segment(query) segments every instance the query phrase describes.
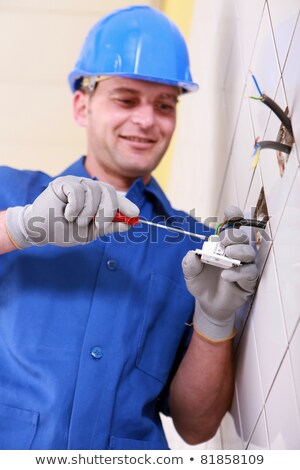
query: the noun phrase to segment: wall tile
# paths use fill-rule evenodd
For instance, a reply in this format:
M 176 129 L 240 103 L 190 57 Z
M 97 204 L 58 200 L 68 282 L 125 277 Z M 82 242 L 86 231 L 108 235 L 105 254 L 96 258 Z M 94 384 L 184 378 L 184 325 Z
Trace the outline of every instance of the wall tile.
M 247 195 L 254 171 L 252 167 L 252 160 L 251 156 L 253 151 L 254 143 L 254 137 L 249 108 L 249 104 L 248 99 L 243 99 L 236 130 L 232 149 L 231 160 L 235 182 L 239 207 L 244 207 Z
M 270 219 L 265 233 L 270 237 L 263 238 L 257 256 L 257 265 L 261 276 L 254 301 L 243 330 L 236 342 L 236 391 L 231 411 L 224 417 L 219 431 L 223 449 L 246 448 L 250 450 L 300 448 L 300 421 L 299 417 L 300 401 L 300 348 L 300 313 L 297 293 L 300 289 L 298 232 L 300 189 L 299 164 L 300 134 L 300 66 L 299 55 L 300 33 L 300 20 L 296 23 L 300 0 L 289 0 L 282 2 L 275 0 L 246 2 L 242 0 L 235 0 L 237 16 L 237 26 L 231 25 L 231 34 L 222 36 L 227 41 L 223 48 L 224 56 L 216 56 L 220 67 L 214 67 L 207 58 L 206 67 L 201 64 L 202 75 L 212 81 L 212 75 L 207 74 L 207 65 L 222 76 L 224 91 L 224 106 L 221 110 L 221 127 L 230 138 L 226 142 L 226 158 L 230 157 L 224 176 L 218 196 L 218 216 L 222 216 L 224 206 L 232 199 L 244 210 L 246 216 L 252 216 L 262 186 L 264 187 Z M 265 140 L 276 140 L 280 124 L 278 118 L 262 103 L 246 98 L 258 94 L 248 68 L 253 71 L 263 92 L 273 98 L 283 109 L 289 105 L 296 142 L 291 153 L 283 176 L 280 175 L 275 152 L 267 150 L 261 152 L 259 164 L 255 170 L 251 169 L 251 155 L 255 136 Z M 218 115 L 218 106 L 223 102 L 211 87 L 212 92 L 206 103 L 212 102 L 210 108 L 216 122 Z M 215 26 L 206 19 L 206 27 L 209 33 L 213 30 L 217 39 Z M 209 136 L 203 123 L 199 127 L 205 136 Z M 224 156 L 220 154 L 220 166 L 224 168 Z M 219 75 L 212 84 L 221 84 Z M 213 50 L 223 51 L 214 44 Z M 182 153 L 186 141 L 182 138 Z M 229 31 L 227 22 L 223 30 Z M 227 153 L 227 143 L 232 144 Z M 188 111 L 185 118 L 188 121 Z
M 259 163 L 269 214 L 271 216 L 270 225 L 273 236 L 275 236 L 279 221 L 298 166 L 298 161 L 294 147 L 290 155 L 282 154 L 282 156 L 285 160 L 285 170 L 283 176 L 280 176 L 280 172 L 277 154 L 276 150 L 268 149 L 263 149 L 260 154 Z M 272 141 L 276 141 L 281 123 L 277 116 L 272 112 L 270 116 L 264 137 L 259 140 Z M 281 81 L 274 101 L 285 111 L 286 106 L 285 97 Z
M 300 170 L 298 170 L 292 189 L 286 204 L 274 242 L 274 252 L 278 276 L 280 293 L 283 307 L 284 315 L 289 340 L 295 328 L 296 324 L 300 317 L 299 301 L 300 281 L 300 241 L 299 237 L 300 227 L 300 208 L 299 204 L 300 198 Z
M 261 278 L 253 305 L 252 312 L 257 351 L 264 398 L 267 396 L 280 363 L 287 348 L 287 340 L 283 315 L 273 252 L 272 247 Z
M 269 222 L 264 230 L 260 230 L 261 234 L 261 238 L 259 246 L 257 250 L 257 254 L 256 263 L 259 275 L 259 276 L 263 276 L 263 271 L 273 242 L 272 237 L 272 235 Z M 253 240 L 255 236 L 255 232 L 253 228 L 253 234 L 252 238 Z
M 300 81 L 300 66 L 299 55 L 300 33 L 300 21 L 298 17 L 297 25 L 291 42 L 291 46 L 289 50 L 286 63 L 283 72 L 283 80 L 288 104 L 291 116 L 293 128 L 294 136 L 299 151 L 300 148 L 300 89 L 299 85 Z
M 241 430 L 239 418 L 238 403 L 237 397 L 237 393 L 235 393 L 232 404 L 230 412 L 226 413 L 222 421 L 220 428 L 221 441 L 223 449 L 234 449 L 236 450 L 244 448 L 243 443 L 241 437 Z
M 236 17 L 235 0 L 227 0 L 225 4 L 223 0 L 214 0 L 212 7 L 214 14 L 213 14 L 217 19 L 215 31 L 214 30 L 217 46 L 216 51 L 218 51 L 218 66 L 220 77 L 218 77 L 223 87 L 229 75 L 231 76 L 230 64 L 239 70 L 241 65 L 241 59 L 239 47 L 235 47 L 239 44 L 237 38 L 237 24 Z M 242 78 L 237 76 L 234 80 L 236 84 Z
M 272 170 L 272 174 L 266 177 L 266 186 L 264 180 L 263 181 L 265 188 L 265 194 L 269 215 L 271 217 L 269 222 L 273 238 L 275 238 L 277 229 L 290 191 L 299 168 L 299 163 L 295 146 L 293 146 L 283 177 L 276 178 L 277 167 L 275 170 L 274 157 L 274 152 L 270 150 L 264 150 L 264 156 L 263 154 L 265 168 L 267 166 L 265 160 L 269 159 L 270 162 L 273 158 Z
M 282 70 L 285 62 L 293 32 L 294 30 L 300 7 L 298 0 L 287 0 L 283 1 L 273 0 L 268 0 L 268 4 L 272 27 L 275 39 L 275 43 L 279 59 L 280 65 Z
M 241 104 L 244 98 L 245 80 L 241 55 L 240 45 L 238 41 L 237 30 L 233 31 L 232 45 L 226 68 L 226 74 L 224 81 L 221 85 L 224 90 L 224 101 L 226 120 L 228 130 L 228 134 L 231 142 L 233 137 Z
M 272 149 L 262 149 L 259 158 L 259 164 L 264 184 L 265 192 L 268 193 L 270 188 L 280 179 L 280 171 L 276 151 Z M 266 130 L 264 134 L 257 135 L 256 137 L 259 137 L 259 141 L 277 141 L 279 131 L 281 124 L 281 122 L 275 114 L 269 110 L 269 116 Z M 280 81 L 274 100 L 282 110 L 285 110 L 287 105 L 283 88 L 282 81 Z M 254 104 L 257 103 L 257 106 L 263 106 L 269 109 L 268 107 L 259 101 L 255 101 Z M 283 157 L 288 161 L 288 157 L 284 153 Z
M 223 185 L 220 190 L 218 203 L 217 204 L 217 208 L 215 212 L 219 219 L 219 221 L 223 220 L 224 216 L 224 211 L 227 206 L 232 205 L 239 205 L 237 197 L 235 179 L 233 173 L 232 162 L 230 159 L 228 166 L 225 177 Z
M 269 445 L 268 438 L 266 422 L 265 413 L 264 409 L 263 409 L 249 442 L 247 448 L 249 450 L 264 450 L 269 449 Z
M 213 2 L 195 2 L 193 21 L 190 37 L 190 53 L 194 79 L 201 84 L 199 92 L 182 97 L 180 105 L 180 113 L 177 125 L 176 145 L 173 157 L 168 195 L 172 200 L 174 205 L 188 210 L 196 206 L 196 210 L 205 218 L 216 214 L 215 213 L 219 196 L 218 189 L 222 187 L 228 159 L 230 146 L 229 130 L 230 124 L 226 117 L 224 103 L 224 91 L 222 87 L 224 75 L 224 70 L 222 70 L 223 58 L 228 56 L 232 42 L 231 31 L 227 24 L 223 25 L 221 13 L 230 17 L 225 7 L 233 2 L 225 2 L 220 0 Z M 188 182 L 184 191 L 177 191 L 183 181 Z
M 266 94 L 272 98 L 274 97 L 277 90 L 280 78 L 280 72 L 279 65 L 271 28 L 270 20 L 267 7 L 265 8 L 260 26 L 250 67 L 258 82 L 262 92 L 266 92 Z M 270 113 L 266 106 L 260 105 L 260 103 L 254 100 L 250 100 L 251 113 L 252 115 L 255 134 L 257 136 L 262 136 L 265 130 L 268 118 Z M 259 94 L 252 79 L 251 74 L 248 74 L 247 85 L 248 94 L 250 95 L 258 96 Z
M 295 386 L 298 408 L 300 411 L 300 324 L 299 321 L 295 331 L 290 343 L 290 353 L 292 369 L 293 374 L 293 378 Z
M 243 444 L 245 448 L 254 428 L 263 407 L 263 398 L 261 386 L 255 341 L 251 317 L 248 321 L 238 348 L 236 360 L 236 382 L 238 401 L 238 407 L 240 415 L 240 419 Z
M 184 442 L 174 428 L 172 418 L 161 414 L 161 419 L 163 426 L 167 439 L 169 448 L 172 449 L 189 449 L 190 446 Z
M 269 222 L 264 230 L 259 230 L 261 240 L 259 246 L 257 243 L 258 234 L 256 228 L 249 228 L 247 233 L 249 237 L 250 242 L 253 247 L 257 252 L 256 264 L 257 264 L 259 275 L 261 275 L 270 249 L 272 245 L 272 236 Z M 263 184 L 262 183 L 261 175 L 259 167 L 256 167 L 253 176 L 249 190 L 244 210 L 245 217 L 250 218 L 254 218 L 255 211 Z
M 208 441 L 198 445 L 192 446 L 186 443 L 179 435 L 176 431 L 173 424 L 172 418 L 161 414 L 161 418 L 164 430 L 165 431 L 168 443 L 170 449 L 193 450 L 191 451 L 197 450 L 220 449 L 222 449 L 222 447 L 220 431 L 218 430 L 216 434 L 213 438 Z
M 300 449 L 300 422 L 294 386 L 290 361 L 289 352 L 285 356 L 265 405 L 267 422 L 268 433 L 270 442 L 270 449 L 278 449 L 282 450 L 289 449 Z
M 241 52 L 243 60 L 244 72 L 245 77 L 248 73 L 256 39 L 260 23 L 265 5 L 265 0 L 253 0 L 250 2 L 246 2 L 243 0 L 236 0 L 237 21 L 239 34 L 239 38 L 241 46 Z
M 222 443 L 221 438 L 220 429 L 219 429 L 213 438 L 206 442 L 202 444 L 196 446 L 192 446 L 191 449 L 192 450 L 197 450 L 218 450 L 222 449 Z
M 244 206 L 242 207 L 246 217 L 253 217 L 255 209 L 256 208 L 260 193 L 263 184 L 259 167 L 253 169 L 252 164 L 254 159 L 248 159 L 248 168 L 252 168 L 252 176 L 251 180 L 249 184 L 247 196 Z

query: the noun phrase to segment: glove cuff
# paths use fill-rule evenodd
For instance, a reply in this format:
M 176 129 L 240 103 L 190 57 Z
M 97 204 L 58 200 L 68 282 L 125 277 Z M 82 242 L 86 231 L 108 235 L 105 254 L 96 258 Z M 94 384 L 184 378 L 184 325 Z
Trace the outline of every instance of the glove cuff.
M 205 338 L 209 341 L 214 342 L 219 342 L 226 341 L 234 337 L 237 332 L 234 328 L 235 317 L 235 313 L 231 314 L 226 320 L 218 320 L 204 313 L 201 308 L 197 300 L 193 319 L 193 323 L 196 333 Z
M 32 245 L 28 240 L 26 233 L 26 230 L 24 222 L 24 213 L 27 206 L 15 206 L 17 207 L 8 208 L 6 212 L 6 221 L 5 223 L 6 231 L 11 241 L 16 247 L 18 249 L 23 249 Z

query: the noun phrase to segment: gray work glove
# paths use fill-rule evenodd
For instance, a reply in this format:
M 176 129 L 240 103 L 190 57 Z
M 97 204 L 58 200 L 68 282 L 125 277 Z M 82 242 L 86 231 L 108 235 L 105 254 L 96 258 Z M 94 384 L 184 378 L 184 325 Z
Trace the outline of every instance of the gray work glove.
M 114 188 L 107 184 L 87 178 L 72 176 L 63 176 L 52 181 L 49 185 L 37 198 L 31 205 L 8 208 L 6 212 L 6 226 L 8 234 L 14 244 L 20 249 L 35 245 L 43 246 L 49 244 L 61 246 L 72 246 L 84 244 L 93 241 L 98 237 L 116 231 L 126 231 L 131 227 L 127 224 L 113 221 L 117 209 L 128 217 L 136 217 L 140 214 L 138 207 L 123 196 L 117 194 Z
M 227 269 L 223 269 L 201 262 L 201 258 L 192 251 L 188 252 L 184 258 L 182 264 L 187 287 L 196 300 L 193 324 L 197 332 L 213 341 L 222 341 L 228 339 L 234 335 L 235 311 L 244 304 L 249 296 L 254 292 L 258 276 L 258 272 L 255 263 L 255 250 L 250 246 L 247 235 L 241 229 L 229 228 L 220 233 L 220 240 L 225 250 L 225 256 L 237 259 L 243 263 L 239 266 Z M 225 220 L 229 220 L 234 217 L 244 217 L 240 209 L 234 206 L 229 206 L 225 212 Z

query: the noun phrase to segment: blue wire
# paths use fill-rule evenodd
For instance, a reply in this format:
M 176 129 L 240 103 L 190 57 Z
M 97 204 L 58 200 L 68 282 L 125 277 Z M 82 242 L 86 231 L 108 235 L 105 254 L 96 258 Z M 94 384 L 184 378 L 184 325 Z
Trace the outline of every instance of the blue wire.
M 257 81 L 254 75 L 252 73 L 252 77 L 254 82 L 259 94 L 260 94 L 261 97 L 262 95 L 262 93 Z
M 258 151 L 261 147 L 259 143 L 256 143 L 253 149 L 252 157 L 256 155 Z

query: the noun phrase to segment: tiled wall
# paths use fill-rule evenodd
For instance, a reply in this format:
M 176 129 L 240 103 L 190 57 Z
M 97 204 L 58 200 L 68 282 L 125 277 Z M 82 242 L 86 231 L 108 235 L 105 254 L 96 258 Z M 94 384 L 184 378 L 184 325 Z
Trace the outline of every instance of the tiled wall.
M 197 214 L 222 216 L 226 204 L 238 204 L 247 215 L 252 215 L 263 185 L 270 220 L 266 232 L 268 236 L 262 240 L 258 253 L 260 280 L 252 306 L 248 305 L 238 316 L 240 334 L 236 344 L 236 387 L 231 413 L 227 414 L 215 439 L 206 444 L 205 448 L 244 449 L 300 449 L 300 235 L 300 173 L 299 169 L 300 147 L 300 35 L 299 0 L 213 0 L 207 3 L 201 0 L 195 3 L 194 21 L 191 39 L 191 51 L 194 74 L 201 86 L 199 93 L 184 103 L 178 129 L 172 177 L 170 184 L 170 195 L 177 205 L 189 210 L 195 207 Z M 281 121 L 261 102 L 248 98 L 258 93 L 248 69 L 254 73 L 263 91 L 277 102 L 282 109 L 288 106 L 292 119 L 295 141 L 284 172 L 281 177 L 275 150 L 262 150 L 257 168 L 253 168 L 252 152 L 255 138 L 262 140 L 276 140 Z

